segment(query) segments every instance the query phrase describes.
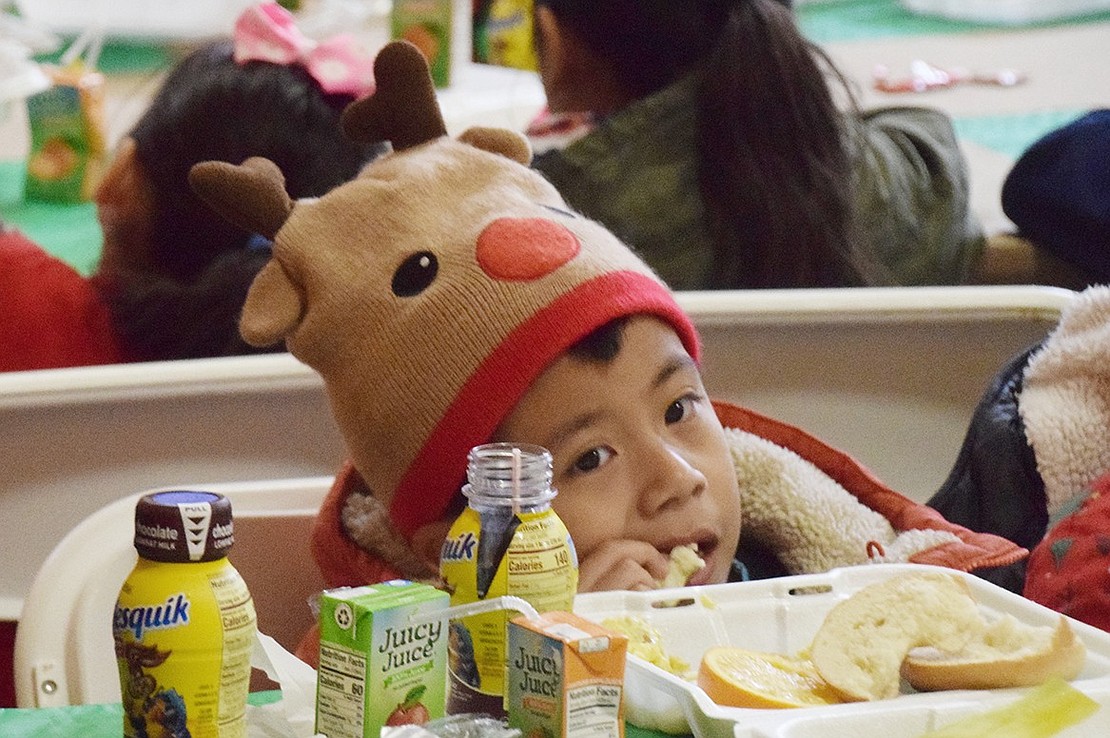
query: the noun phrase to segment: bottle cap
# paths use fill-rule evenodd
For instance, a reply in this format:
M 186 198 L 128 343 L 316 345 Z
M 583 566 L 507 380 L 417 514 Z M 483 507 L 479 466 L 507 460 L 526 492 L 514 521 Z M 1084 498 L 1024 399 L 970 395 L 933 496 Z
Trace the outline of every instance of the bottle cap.
M 166 491 L 144 495 L 136 504 L 134 546 L 142 558 L 161 562 L 182 563 L 211 561 L 226 557 L 234 541 L 231 503 L 225 496 L 210 492 L 188 491 Z

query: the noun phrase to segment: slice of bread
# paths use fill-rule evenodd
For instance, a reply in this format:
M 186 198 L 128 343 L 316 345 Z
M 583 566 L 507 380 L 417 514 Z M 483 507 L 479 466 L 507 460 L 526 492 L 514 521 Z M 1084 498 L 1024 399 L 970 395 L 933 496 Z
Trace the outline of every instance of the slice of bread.
M 1054 676 L 1067 680 L 1075 678 L 1083 667 L 1086 657 L 1086 648 L 1075 636 L 1065 617 L 1061 616 L 1055 626 L 1031 626 L 1007 615 L 990 625 L 957 653 L 949 653 L 933 648 L 914 649 L 907 657 L 901 668 L 902 675 L 913 688 L 920 691 L 959 689 L 989 689 L 1037 685 Z
M 908 652 L 915 647 L 930 646 L 956 653 L 983 631 L 986 623 L 965 581 L 957 575 L 940 572 L 924 572 L 891 578 L 865 587 L 833 607 L 818 630 L 811 647 L 812 660 L 822 678 L 847 701 L 864 701 L 891 698 L 900 693 L 900 668 Z

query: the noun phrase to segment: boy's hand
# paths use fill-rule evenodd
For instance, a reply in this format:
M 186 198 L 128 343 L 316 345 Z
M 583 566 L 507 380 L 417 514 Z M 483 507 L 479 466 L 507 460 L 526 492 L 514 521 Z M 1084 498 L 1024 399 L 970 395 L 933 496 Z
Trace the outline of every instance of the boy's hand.
M 604 543 L 579 562 L 579 581 L 578 590 L 582 592 L 616 590 L 626 590 L 645 591 L 657 588 L 659 580 L 666 576 L 669 562 L 668 556 L 660 552 L 648 543 L 632 540 L 615 540 Z

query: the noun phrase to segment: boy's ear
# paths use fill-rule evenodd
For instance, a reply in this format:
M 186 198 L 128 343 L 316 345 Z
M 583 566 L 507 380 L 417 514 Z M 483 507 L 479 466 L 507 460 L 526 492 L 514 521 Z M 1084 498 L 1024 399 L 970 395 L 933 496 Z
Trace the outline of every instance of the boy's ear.
M 555 13 L 546 5 L 539 5 L 535 10 L 535 33 L 539 35 L 538 56 L 540 71 L 548 101 L 548 107 L 554 112 L 562 112 L 565 105 L 562 101 L 564 96 L 563 92 L 570 81 L 571 77 L 568 65 L 574 53 L 567 48 L 576 44 L 564 37 L 563 30 Z
M 153 224 L 155 207 L 152 200 L 151 187 L 137 155 L 137 146 L 134 139 L 125 136 L 120 142 L 94 192 L 98 216 L 104 232 L 104 243 L 98 270 L 104 272 L 154 269 L 146 249 L 149 238 L 148 230 Z

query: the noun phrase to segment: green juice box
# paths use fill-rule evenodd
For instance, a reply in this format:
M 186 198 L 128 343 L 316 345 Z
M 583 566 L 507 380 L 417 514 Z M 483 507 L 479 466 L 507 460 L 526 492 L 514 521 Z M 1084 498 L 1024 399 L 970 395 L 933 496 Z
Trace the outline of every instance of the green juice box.
M 428 62 L 431 76 L 436 87 L 443 88 L 451 85 L 462 67 L 469 63 L 471 55 L 471 20 L 472 6 L 468 0 L 394 0 L 392 4 L 391 23 L 391 38 L 410 41 L 420 50 Z
M 401 580 L 379 584 L 325 591 L 321 596 L 319 621 L 321 630 L 316 705 L 316 731 L 330 738 L 378 738 L 384 726 L 425 723 L 445 715 L 447 647 L 447 618 L 414 620 L 414 616 L 421 616 L 448 608 L 450 595 L 429 585 Z
M 106 164 L 106 128 L 103 111 L 105 82 L 102 73 L 88 70 L 78 63 L 64 68 L 50 67 L 45 68 L 54 83 L 50 88 L 29 98 L 27 102 L 31 137 L 31 149 L 27 164 L 25 190 L 28 199 L 66 203 L 90 201 Z

